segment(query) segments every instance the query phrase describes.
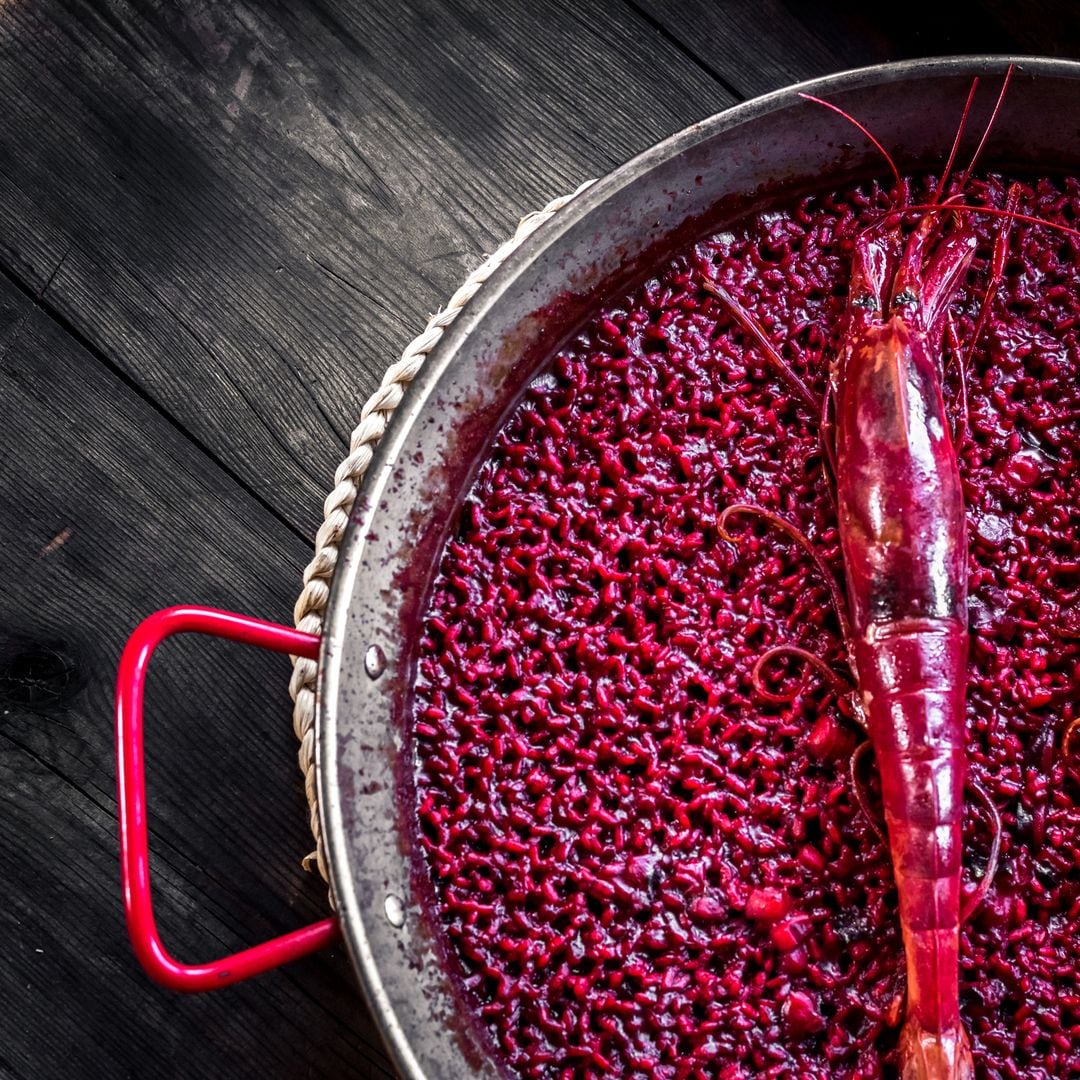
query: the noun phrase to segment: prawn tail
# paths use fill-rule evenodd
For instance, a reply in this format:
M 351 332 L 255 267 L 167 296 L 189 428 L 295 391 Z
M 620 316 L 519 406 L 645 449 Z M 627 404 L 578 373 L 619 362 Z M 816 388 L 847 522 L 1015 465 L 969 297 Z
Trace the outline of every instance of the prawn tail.
M 917 763 L 911 771 L 921 775 L 914 786 L 915 799 L 907 799 L 906 821 L 898 821 L 895 804 L 886 799 L 886 816 L 899 894 L 907 971 L 907 1015 L 900 1039 L 901 1080 L 971 1080 L 974 1075 L 970 1047 L 959 1012 L 960 851 L 963 779 L 961 755 L 952 750 Z M 932 801 L 938 803 L 932 812 L 938 821 L 920 820 L 915 804 Z
M 905 1024 L 900 1037 L 900 1052 L 902 1064 L 901 1080 L 973 1080 L 975 1074 L 972 1056 L 967 1036 L 961 1025 L 949 1031 L 929 1031 L 921 1027 L 916 1019 L 911 1016 Z
M 861 688 L 868 699 L 868 726 L 878 765 L 888 837 L 898 896 L 907 974 L 906 1020 L 900 1038 L 900 1073 L 903 1080 L 973 1080 L 972 1055 L 961 1017 L 959 998 L 959 959 L 962 889 L 962 831 L 966 766 L 962 679 L 967 653 L 966 627 L 956 619 L 928 620 L 879 628 L 857 644 Z M 866 655 L 872 649 L 875 663 Z
M 958 754 L 946 754 L 919 763 L 914 771 L 924 774 L 915 786 L 916 798 L 908 800 L 908 815 L 914 808 L 911 803 L 931 801 L 933 787 L 938 787 L 937 823 L 897 820 L 896 809 L 886 795 L 886 816 L 899 894 L 907 973 L 907 1015 L 900 1042 L 900 1064 L 902 1080 L 970 1080 L 973 1076 L 970 1050 L 959 1012 L 960 844 L 963 780 L 955 774 L 963 768 Z

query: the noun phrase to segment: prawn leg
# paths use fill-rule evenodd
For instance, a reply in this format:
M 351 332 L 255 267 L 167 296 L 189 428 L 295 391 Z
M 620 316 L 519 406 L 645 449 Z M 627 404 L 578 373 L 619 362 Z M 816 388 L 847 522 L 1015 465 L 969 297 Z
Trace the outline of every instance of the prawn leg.
M 953 418 L 952 427 L 953 446 L 960 447 L 967 433 L 969 415 L 967 389 L 966 360 L 961 349 L 954 321 L 950 314 L 947 321 L 946 332 L 945 336 L 949 346 L 950 356 L 954 358 L 958 368 L 960 387 L 960 404 L 958 416 Z

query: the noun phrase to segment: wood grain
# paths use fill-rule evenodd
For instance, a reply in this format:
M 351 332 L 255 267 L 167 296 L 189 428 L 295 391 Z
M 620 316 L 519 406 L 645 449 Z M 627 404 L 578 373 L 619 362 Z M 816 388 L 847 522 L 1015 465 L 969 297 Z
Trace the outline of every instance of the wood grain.
M 870 64 L 934 56 L 1002 53 L 1074 57 L 1080 54 L 1080 8 L 1066 0 L 1021 4 L 1004 0 L 953 0 L 949 3 L 914 0 L 901 6 L 867 3 L 862 0 L 732 0 L 724 3 L 696 0 L 675 4 L 668 0 L 631 0 L 631 6 L 662 34 L 742 99 L 772 91 L 796 82 Z
M 309 4 L 89 5 L 73 0 L 10 6 L 0 24 L 0 139 L 20 152 L 3 154 L 0 172 L 0 257 L 32 292 L 48 282 L 51 307 L 141 387 L 160 409 L 296 528 L 307 534 L 360 407 L 391 360 L 472 267 L 510 233 L 519 216 L 733 100 L 713 79 L 628 9 L 596 3 L 437 4 L 400 12 L 396 5 Z
M 1064 0 L 875 6 L 847 0 L 625 0 L 514 0 L 496 7 L 479 0 L 349 3 L 344 0 L 43 0 L 0 5 L 0 596 L 0 861 L 0 928 L 7 951 L 0 972 L 0 1076 L 31 1080 L 77 1077 L 337 1077 L 388 1075 L 389 1067 L 343 954 L 326 954 L 222 993 L 187 999 L 152 988 L 134 962 L 123 930 L 118 887 L 111 709 L 116 661 L 124 638 L 142 615 L 173 601 L 201 601 L 287 621 L 330 478 L 363 402 L 388 364 L 473 266 L 511 232 L 518 217 L 692 122 L 742 98 L 837 69 L 911 56 L 978 51 L 1080 53 L 1080 15 Z M 198 959 L 258 941 L 326 914 L 323 886 L 296 866 L 310 843 L 289 718 L 285 660 L 203 640 L 169 643 L 151 673 L 147 734 L 154 875 L 162 935 L 179 957 Z
M 192 599 L 285 620 L 305 544 L 248 495 L 5 277 L 0 282 L 0 426 L 6 458 L 0 476 L 0 726 L 0 865 L 4 865 L 0 934 L 7 947 L 0 971 L 0 1075 L 16 1077 L 163 1075 L 217 1076 L 340 1076 L 366 1065 L 379 1074 L 387 1065 L 343 956 L 314 958 L 234 991 L 185 999 L 152 987 L 135 962 L 123 928 L 119 894 L 111 712 L 114 671 L 123 639 L 141 616 L 170 603 Z M 165 645 L 150 674 L 146 734 L 156 903 L 162 935 L 178 957 L 193 960 L 233 950 L 324 916 L 325 889 L 297 865 L 310 843 L 285 690 L 286 659 L 200 639 Z

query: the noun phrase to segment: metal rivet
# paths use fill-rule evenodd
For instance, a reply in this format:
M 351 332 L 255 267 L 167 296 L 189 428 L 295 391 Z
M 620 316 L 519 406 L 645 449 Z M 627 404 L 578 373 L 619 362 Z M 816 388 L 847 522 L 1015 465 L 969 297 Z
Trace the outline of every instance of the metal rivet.
M 376 679 L 384 672 L 386 665 L 386 659 L 383 650 L 377 645 L 373 644 L 367 650 L 364 657 L 364 668 L 367 675 L 372 679 Z
M 396 928 L 403 927 L 405 920 L 405 908 L 402 900 L 394 894 L 388 894 L 384 901 L 384 909 L 386 917 L 390 924 Z

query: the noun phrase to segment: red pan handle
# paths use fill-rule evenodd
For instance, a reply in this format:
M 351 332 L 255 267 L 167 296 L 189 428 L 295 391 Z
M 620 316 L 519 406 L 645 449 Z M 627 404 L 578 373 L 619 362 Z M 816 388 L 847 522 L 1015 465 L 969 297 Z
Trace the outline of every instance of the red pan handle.
M 182 606 L 157 611 L 138 626 L 126 644 L 119 666 L 116 711 L 117 771 L 122 886 L 128 930 L 137 957 L 152 979 L 174 990 L 196 992 L 230 985 L 308 954 L 333 943 L 341 933 L 337 918 L 329 918 L 225 958 L 200 965 L 186 965 L 174 959 L 162 945 L 154 919 L 150 890 L 146 800 L 143 749 L 143 694 L 147 669 L 154 650 L 165 638 L 180 632 L 201 633 L 313 659 L 318 657 L 319 638 L 281 625 L 210 608 Z

